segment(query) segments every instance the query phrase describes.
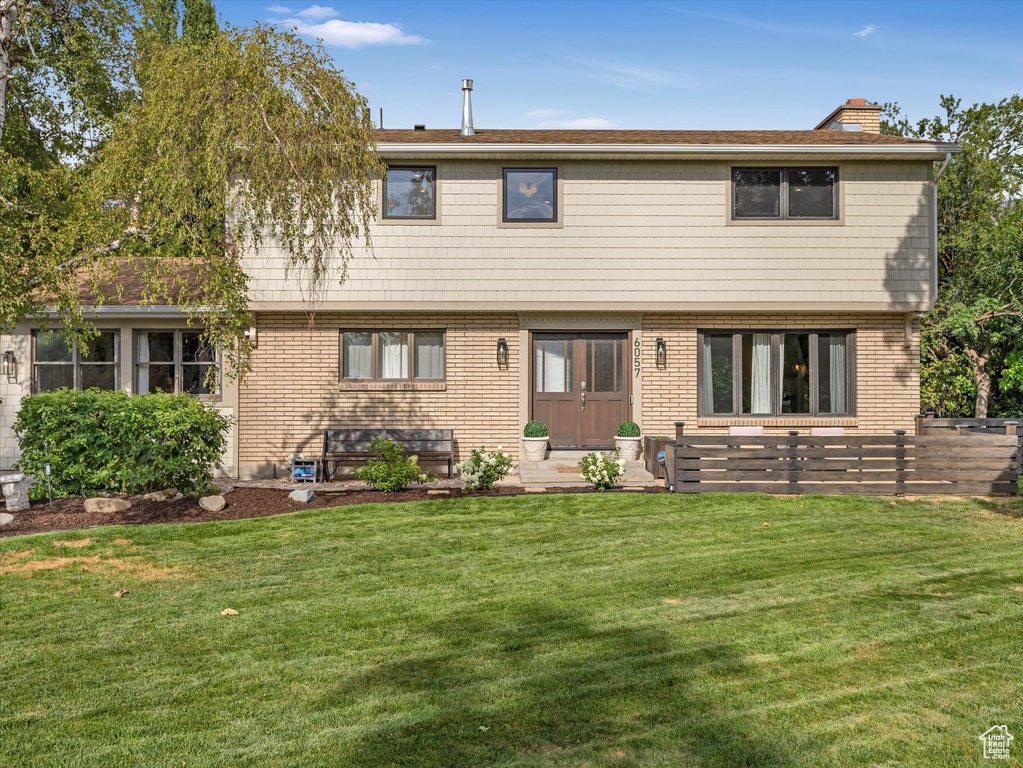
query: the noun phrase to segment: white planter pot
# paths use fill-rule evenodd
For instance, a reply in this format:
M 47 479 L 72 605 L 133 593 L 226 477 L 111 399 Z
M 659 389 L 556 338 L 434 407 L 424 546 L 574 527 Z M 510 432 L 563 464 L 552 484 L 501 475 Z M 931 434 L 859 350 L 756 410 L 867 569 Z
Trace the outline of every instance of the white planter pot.
M 531 438 L 527 437 L 522 437 L 523 449 L 523 460 L 529 462 L 539 462 L 545 459 L 548 442 L 548 437 Z
M 634 461 L 640 458 L 642 437 L 619 437 L 615 436 L 615 445 L 619 452 L 620 458 L 629 461 Z

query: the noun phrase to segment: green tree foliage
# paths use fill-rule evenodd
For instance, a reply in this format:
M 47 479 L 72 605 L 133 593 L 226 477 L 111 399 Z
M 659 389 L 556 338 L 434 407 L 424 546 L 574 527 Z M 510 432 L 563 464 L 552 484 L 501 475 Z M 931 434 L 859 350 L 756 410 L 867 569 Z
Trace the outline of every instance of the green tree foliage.
M 148 302 L 177 305 L 207 328 L 205 342 L 223 350 L 228 376 L 245 371 L 247 349 L 243 334 L 250 324 L 242 254 L 269 237 L 285 245 L 285 260 L 314 304 L 327 279 L 344 279 L 354 240 L 364 236 L 373 215 L 372 179 L 382 172 L 367 104 L 320 46 L 310 46 L 294 35 L 266 27 L 218 29 L 210 0 L 91 0 L 85 4 L 49 0 L 0 0 L 0 21 L 9 32 L 0 77 L 17 106 L 0 125 L 0 325 L 4 329 L 46 307 L 56 307 L 58 323 L 67 335 L 81 339 L 96 333 L 80 307 L 80 283 L 110 283 L 123 261 L 142 273 Z M 198 277 L 187 292 L 181 275 L 184 264 Z
M 1018 377 L 1003 373 L 1019 364 L 1023 348 L 1023 207 L 1020 203 L 1023 175 L 1023 97 L 1016 95 L 993 104 L 978 104 L 964 108 L 958 98 L 942 96 L 940 116 L 911 123 L 894 104 L 886 105 L 882 127 L 883 132 L 962 144 L 963 151 L 952 159 L 938 185 L 938 248 L 939 292 L 935 309 L 922 320 L 922 405 L 947 416 L 1019 415 L 1021 392 Z M 972 408 L 966 405 L 971 394 Z
M 213 39 L 220 30 L 216 18 L 216 13 L 211 0 L 150 0 L 147 10 L 152 30 L 159 41 L 165 43 L 183 40 L 190 42 L 205 43 Z

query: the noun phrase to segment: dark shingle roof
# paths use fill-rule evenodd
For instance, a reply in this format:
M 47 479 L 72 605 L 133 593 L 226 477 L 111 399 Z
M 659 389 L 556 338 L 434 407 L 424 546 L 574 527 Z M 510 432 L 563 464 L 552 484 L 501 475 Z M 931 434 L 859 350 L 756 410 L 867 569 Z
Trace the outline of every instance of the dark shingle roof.
M 761 130 L 739 131 L 653 130 L 498 130 L 478 129 L 474 136 L 462 136 L 457 129 L 435 129 L 418 131 L 406 129 L 385 129 L 377 131 L 377 139 L 380 144 L 399 143 L 417 143 L 428 144 L 451 143 L 471 145 L 504 144 L 534 144 L 543 145 L 574 144 L 611 145 L 717 145 L 880 146 L 935 144 L 925 140 L 861 132 L 826 130 Z

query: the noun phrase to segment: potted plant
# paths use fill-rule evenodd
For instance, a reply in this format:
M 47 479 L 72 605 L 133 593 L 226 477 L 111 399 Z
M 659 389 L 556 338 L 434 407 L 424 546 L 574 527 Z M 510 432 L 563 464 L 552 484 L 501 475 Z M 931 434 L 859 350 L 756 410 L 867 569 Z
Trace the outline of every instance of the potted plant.
M 523 433 L 523 453 L 525 461 L 535 462 L 544 461 L 548 442 L 548 431 L 546 426 L 543 422 L 536 420 L 531 420 L 525 426 Z
M 619 426 L 615 440 L 615 444 L 620 456 L 623 460 L 632 461 L 639 459 L 641 450 L 641 437 L 639 425 L 632 421 L 625 421 Z

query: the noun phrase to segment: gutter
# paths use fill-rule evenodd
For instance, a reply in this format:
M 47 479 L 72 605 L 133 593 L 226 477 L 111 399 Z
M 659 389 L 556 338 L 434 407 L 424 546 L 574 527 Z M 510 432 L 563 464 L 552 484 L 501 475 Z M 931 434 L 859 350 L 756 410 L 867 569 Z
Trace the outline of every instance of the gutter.
M 867 155 L 879 155 L 910 158 L 947 157 L 961 151 L 961 146 L 944 143 L 899 145 L 870 145 L 866 144 L 848 145 L 769 145 L 653 144 L 519 144 L 433 143 L 406 142 L 402 143 L 379 143 L 377 149 L 381 155 L 417 155 L 435 157 L 488 154 L 505 157 L 544 154 L 575 155 L 676 155 L 691 156 L 792 154 Z
M 108 305 L 92 306 L 86 305 L 82 307 L 83 315 L 122 317 L 142 317 L 146 316 L 167 317 L 189 317 L 189 310 L 167 305 Z M 54 309 L 50 308 L 35 316 L 40 317 L 55 317 L 59 313 Z M 194 308 L 193 313 L 207 311 L 207 308 Z

